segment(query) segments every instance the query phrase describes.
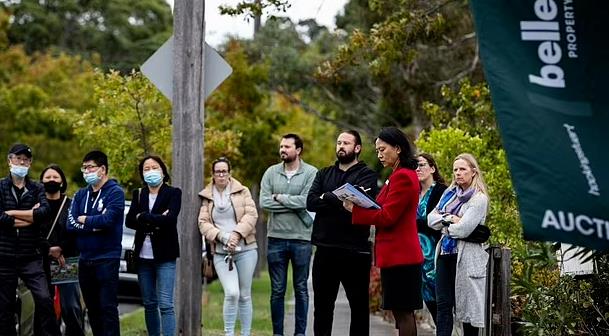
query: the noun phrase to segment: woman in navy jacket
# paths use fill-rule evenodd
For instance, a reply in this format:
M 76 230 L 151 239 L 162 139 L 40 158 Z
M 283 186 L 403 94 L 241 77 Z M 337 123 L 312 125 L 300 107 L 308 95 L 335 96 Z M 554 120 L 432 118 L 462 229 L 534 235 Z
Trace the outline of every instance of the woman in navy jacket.
M 161 335 L 161 329 L 163 335 L 175 335 L 174 287 L 176 268 L 176 260 L 179 256 L 179 248 L 177 228 L 177 219 L 181 206 L 181 190 L 165 184 L 169 179 L 168 169 L 159 156 L 147 156 L 139 163 L 139 173 L 146 186 L 133 192 L 132 202 L 126 220 L 126 226 L 136 230 L 135 241 L 135 254 L 137 258 L 138 272 L 138 278 L 145 310 L 145 318 L 148 335 Z
M 352 223 L 362 225 L 376 225 L 375 248 L 376 265 L 381 269 L 381 282 L 383 293 L 383 309 L 392 311 L 401 336 L 416 335 L 416 325 L 414 310 L 422 309 L 421 283 L 422 285 L 421 268 L 423 257 L 417 231 L 416 216 L 418 204 L 419 182 L 415 171 L 417 164 L 410 145 L 404 133 L 395 127 L 382 128 L 375 142 L 378 159 L 384 167 L 390 167 L 394 170 L 377 196 L 376 201 L 381 207 L 380 209 L 368 209 L 359 207 L 348 201 L 343 202 L 344 207 L 352 213 Z

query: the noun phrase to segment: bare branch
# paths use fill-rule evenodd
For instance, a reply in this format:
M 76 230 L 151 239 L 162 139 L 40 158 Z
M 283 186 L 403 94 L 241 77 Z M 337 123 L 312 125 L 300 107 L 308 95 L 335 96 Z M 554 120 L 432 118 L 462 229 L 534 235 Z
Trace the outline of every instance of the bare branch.
M 353 129 L 357 130 L 366 134 L 370 134 L 367 130 L 362 128 L 358 126 L 344 121 L 331 118 L 311 106 L 292 94 L 286 91 L 282 88 L 279 87 L 274 89 L 275 92 L 281 95 L 285 98 L 291 103 L 299 106 L 306 112 L 314 115 L 323 120 L 331 123 L 342 129 Z
M 440 86 L 451 84 L 457 81 L 474 72 L 478 64 L 479 60 L 479 47 L 476 43 L 475 53 L 471 63 L 469 67 L 458 73 L 454 76 L 453 77 L 443 81 L 436 82 L 434 85 L 436 87 L 442 87 Z

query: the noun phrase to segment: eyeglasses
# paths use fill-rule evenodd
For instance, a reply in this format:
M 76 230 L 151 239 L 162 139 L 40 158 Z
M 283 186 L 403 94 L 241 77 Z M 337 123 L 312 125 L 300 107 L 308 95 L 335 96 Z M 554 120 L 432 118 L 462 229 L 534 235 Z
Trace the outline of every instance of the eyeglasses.
M 213 174 L 217 176 L 227 176 L 229 173 L 230 172 L 226 170 L 223 170 L 219 171 L 214 171 Z
M 422 163 L 418 163 L 418 168 L 423 168 L 428 165 L 428 163 L 424 163 L 424 162 Z
M 80 169 L 81 172 L 83 173 L 88 172 L 94 169 L 94 168 L 98 168 L 100 166 L 94 165 L 85 165 L 87 166 L 82 166 Z
M 28 165 L 31 164 L 32 160 L 31 158 L 27 158 L 27 157 L 20 158 L 16 156 L 13 156 L 9 157 L 9 159 L 12 163 L 19 164 L 24 164 Z

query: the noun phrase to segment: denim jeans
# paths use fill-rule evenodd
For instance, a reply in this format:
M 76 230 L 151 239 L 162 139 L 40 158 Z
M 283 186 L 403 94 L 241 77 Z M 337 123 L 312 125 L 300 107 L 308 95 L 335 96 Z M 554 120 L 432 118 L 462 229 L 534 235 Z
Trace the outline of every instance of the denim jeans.
M 88 310 L 88 314 L 91 328 L 94 336 L 120 336 L 120 331 L 118 309 L 118 281 L 119 265 L 120 259 L 115 259 L 85 260 L 80 259 L 79 264 L 79 281 L 85 304 Z
M 224 304 L 223 308 L 224 326 L 224 331 L 226 336 L 233 336 L 238 312 L 240 320 L 241 330 L 241 336 L 250 336 L 251 329 L 253 310 L 251 294 L 251 287 L 258 256 L 257 249 L 236 253 L 233 258 L 234 267 L 233 270 L 229 270 L 229 266 L 224 260 L 226 255 L 222 254 L 214 254 L 214 265 L 224 292 Z
M 61 315 L 66 327 L 65 332 L 65 336 L 84 336 L 84 316 L 80 298 L 81 296 L 78 283 L 67 283 L 58 285 L 60 298 L 61 310 Z
M 139 259 L 138 264 L 138 279 L 142 296 L 143 303 L 145 310 L 145 319 L 148 335 L 153 336 L 160 336 L 162 331 L 162 335 L 169 336 L 175 335 L 176 322 L 175 318 L 174 301 L 174 297 L 173 293 L 176 273 L 176 261 L 157 262 L 153 260 Z
M 273 238 L 269 237 L 268 244 L 267 258 L 271 283 L 271 313 L 274 335 L 283 335 L 284 317 L 284 306 L 287 277 L 288 263 L 292 262 L 293 278 L 293 283 L 295 299 L 295 335 L 304 335 L 306 331 L 309 295 L 308 294 L 307 281 L 309 274 L 309 268 L 311 260 L 312 246 L 309 241 L 284 239 Z

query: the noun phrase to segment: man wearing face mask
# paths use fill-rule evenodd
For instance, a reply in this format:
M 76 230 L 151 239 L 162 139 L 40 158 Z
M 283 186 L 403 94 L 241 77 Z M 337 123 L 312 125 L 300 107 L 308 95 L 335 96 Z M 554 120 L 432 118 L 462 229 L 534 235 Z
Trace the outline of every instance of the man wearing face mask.
M 10 175 L 0 181 L 0 335 L 15 335 L 15 294 L 19 277 L 31 291 L 34 300 L 39 320 L 37 335 L 59 335 L 59 328 L 55 322 L 53 305 L 43 268 L 42 256 L 40 252 L 40 222 L 49 214 L 49 205 L 44 193 L 43 186 L 30 180 L 28 176 L 29 170 L 32 160 L 32 151 L 30 147 L 24 144 L 16 144 L 11 147 L 8 153 L 8 164 L 10 168 Z
M 108 177 L 109 166 L 107 157 L 102 151 L 91 151 L 83 157 L 81 171 L 88 186 L 79 190 L 75 195 L 68 216 L 67 230 L 76 234 L 77 247 L 80 252 L 79 269 L 79 281 L 84 300 L 87 307 L 90 323 L 94 336 L 111 336 L 120 335 L 118 312 L 118 301 L 117 297 L 119 265 L 120 261 L 125 197 L 124 193 L 117 181 Z

